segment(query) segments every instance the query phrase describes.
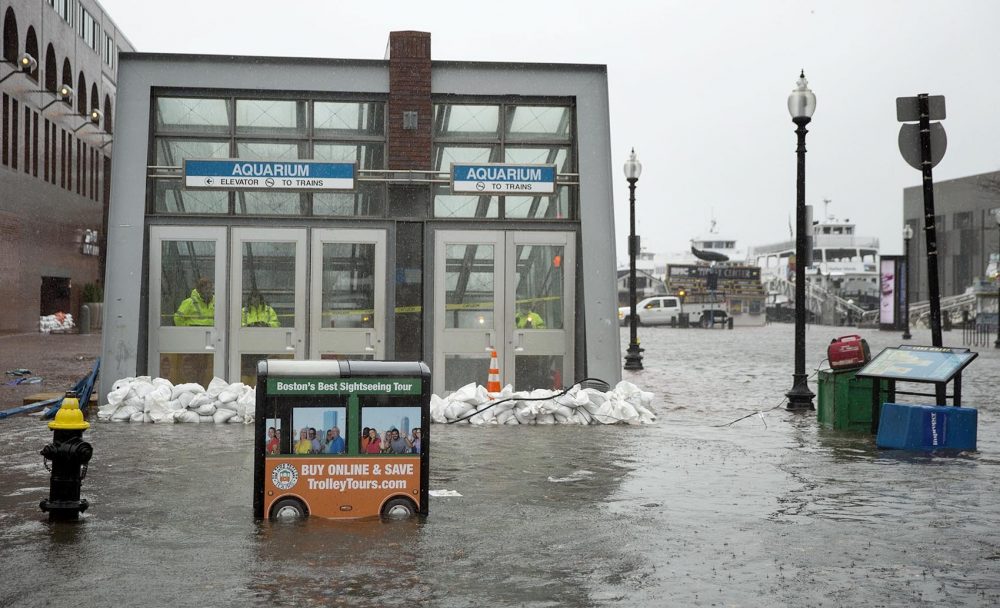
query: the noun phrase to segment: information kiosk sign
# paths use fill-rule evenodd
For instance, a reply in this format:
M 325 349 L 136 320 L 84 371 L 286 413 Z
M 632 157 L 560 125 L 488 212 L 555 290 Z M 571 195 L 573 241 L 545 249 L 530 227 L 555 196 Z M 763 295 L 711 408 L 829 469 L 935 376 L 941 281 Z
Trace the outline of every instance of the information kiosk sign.
M 265 360 L 258 364 L 254 474 L 254 516 L 261 519 L 314 516 L 345 519 L 386 516 L 428 515 L 430 371 L 426 365 L 418 362 Z
M 886 348 L 859 371 L 856 376 L 879 378 L 892 380 L 931 383 L 948 382 L 977 357 L 978 353 L 970 352 L 969 349 L 903 345 L 895 348 Z
M 979 354 L 968 349 L 925 346 L 902 345 L 894 348 L 886 348 L 856 373 L 857 378 L 872 378 L 872 401 L 873 407 L 872 432 L 877 434 L 882 401 L 882 381 L 888 382 L 888 402 L 894 402 L 896 394 L 934 397 L 937 406 L 947 405 L 947 383 L 953 383 L 952 405 L 961 406 L 961 373 Z M 904 392 L 896 390 L 896 382 L 934 384 L 935 393 Z

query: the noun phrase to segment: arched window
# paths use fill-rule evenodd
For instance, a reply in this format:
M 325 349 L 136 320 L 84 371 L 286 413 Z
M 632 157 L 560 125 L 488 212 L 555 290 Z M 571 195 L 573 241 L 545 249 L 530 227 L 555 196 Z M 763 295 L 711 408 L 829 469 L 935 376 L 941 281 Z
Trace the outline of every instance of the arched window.
M 45 63 L 45 84 L 44 88 L 49 91 L 55 92 L 58 86 L 58 68 L 54 49 L 51 43 L 47 48 Z
M 76 90 L 77 100 L 77 110 L 79 114 L 84 115 L 88 112 L 87 99 L 87 85 L 85 77 L 82 71 L 80 71 L 78 79 L 78 85 Z
M 18 29 L 15 15 L 13 9 L 9 7 L 5 13 L 3 29 L 3 58 L 12 63 L 17 61 L 19 54 L 19 50 Z
M 31 55 L 36 61 L 39 60 L 38 43 L 35 31 L 33 27 L 29 26 L 26 36 L 25 47 L 25 52 Z M 37 62 L 35 68 L 27 74 L 31 79 L 37 82 L 39 77 L 39 64 Z
M 72 68 L 70 62 L 67 57 L 64 61 L 62 68 L 62 75 L 61 84 L 73 88 L 73 83 Z
M 96 82 L 91 85 L 90 100 L 90 110 L 100 110 L 100 101 L 99 94 Z
M 110 96 L 106 95 L 104 99 L 104 131 L 110 135 L 113 131 L 113 121 L 112 123 L 113 115 L 112 106 Z

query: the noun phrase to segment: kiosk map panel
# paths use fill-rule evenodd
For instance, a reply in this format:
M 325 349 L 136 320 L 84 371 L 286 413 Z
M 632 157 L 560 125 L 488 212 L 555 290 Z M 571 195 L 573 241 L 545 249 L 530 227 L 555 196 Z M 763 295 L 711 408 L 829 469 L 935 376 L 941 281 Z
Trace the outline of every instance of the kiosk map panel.
M 899 346 L 885 349 L 859 371 L 856 376 L 877 378 L 901 381 L 938 383 L 948 382 L 979 355 L 964 348 L 944 348 L 925 346 Z

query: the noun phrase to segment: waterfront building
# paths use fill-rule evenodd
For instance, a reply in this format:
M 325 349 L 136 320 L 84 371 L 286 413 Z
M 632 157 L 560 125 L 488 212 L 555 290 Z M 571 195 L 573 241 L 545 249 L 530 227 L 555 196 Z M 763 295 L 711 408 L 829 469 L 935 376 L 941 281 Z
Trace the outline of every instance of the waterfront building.
M 91 0 L 5 0 L 0 3 L 3 54 L 0 66 L 0 116 L 2 120 L 2 148 L 0 152 L 0 300 L 5 303 L 4 315 L 0 315 L 0 332 L 38 331 L 39 316 L 61 311 L 78 315 L 86 284 L 100 285 L 105 257 L 106 213 L 109 197 L 119 52 L 134 49 L 98 2 Z
M 939 283 L 941 298 L 965 293 L 969 288 L 978 288 L 981 281 L 989 277 L 988 268 L 991 254 L 997 254 L 1000 249 L 997 225 L 993 215 L 1000 207 L 1000 171 L 935 182 L 934 187 L 935 221 L 937 238 Z M 910 243 L 912 264 L 910 276 L 914 290 L 911 294 L 911 302 L 928 300 L 926 241 L 924 235 L 924 206 L 922 185 L 903 189 L 903 220 L 912 228 L 914 236 Z

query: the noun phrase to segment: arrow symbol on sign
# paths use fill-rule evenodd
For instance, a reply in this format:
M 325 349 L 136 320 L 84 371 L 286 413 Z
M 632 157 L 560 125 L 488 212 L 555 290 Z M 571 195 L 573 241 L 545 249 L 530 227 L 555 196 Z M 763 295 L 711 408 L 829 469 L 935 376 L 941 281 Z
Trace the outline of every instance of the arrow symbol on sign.
M 214 179 L 210 177 L 208 177 L 207 179 L 206 177 L 205 184 L 208 185 L 213 185 L 214 183 Z

